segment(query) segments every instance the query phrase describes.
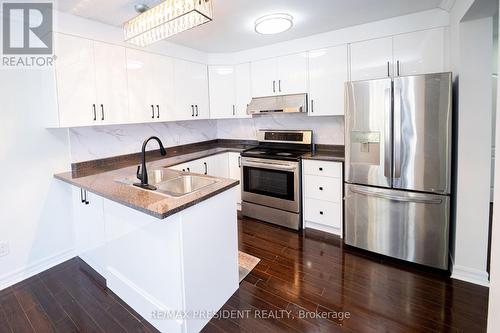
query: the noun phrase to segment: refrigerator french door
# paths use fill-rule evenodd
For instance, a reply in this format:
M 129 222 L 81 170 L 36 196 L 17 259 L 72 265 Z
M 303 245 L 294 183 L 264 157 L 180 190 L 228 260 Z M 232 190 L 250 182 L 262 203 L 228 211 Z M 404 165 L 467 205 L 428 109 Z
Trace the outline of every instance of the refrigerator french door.
M 345 223 L 345 240 L 347 244 L 392 257 L 442 269 L 448 269 L 451 166 L 451 73 L 431 74 L 346 83 L 346 120 Z

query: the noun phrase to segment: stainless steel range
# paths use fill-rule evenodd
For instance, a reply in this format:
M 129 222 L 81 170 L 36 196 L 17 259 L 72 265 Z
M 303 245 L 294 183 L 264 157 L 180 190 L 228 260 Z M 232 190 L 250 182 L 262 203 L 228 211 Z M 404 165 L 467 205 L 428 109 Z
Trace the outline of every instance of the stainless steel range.
M 242 152 L 242 215 L 298 230 L 302 228 L 302 206 L 300 160 L 301 156 L 312 149 L 312 131 L 260 130 L 259 134 L 259 146 Z

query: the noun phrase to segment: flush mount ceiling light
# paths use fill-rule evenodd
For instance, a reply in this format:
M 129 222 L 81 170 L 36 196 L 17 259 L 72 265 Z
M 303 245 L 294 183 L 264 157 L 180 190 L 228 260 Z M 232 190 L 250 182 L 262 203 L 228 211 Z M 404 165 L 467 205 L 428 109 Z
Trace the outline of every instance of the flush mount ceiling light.
M 137 11 L 141 13 L 134 18 L 124 23 L 123 27 L 125 35 L 125 41 L 139 46 L 143 47 L 176 34 L 187 30 L 202 24 L 212 21 L 213 17 L 213 13 L 212 0 L 166 0 L 149 9 L 144 5 L 135 6 Z
M 255 31 L 260 34 L 275 34 L 287 31 L 293 26 L 293 18 L 290 14 L 278 13 L 276 14 L 272 14 L 264 16 L 260 18 L 255 21 Z

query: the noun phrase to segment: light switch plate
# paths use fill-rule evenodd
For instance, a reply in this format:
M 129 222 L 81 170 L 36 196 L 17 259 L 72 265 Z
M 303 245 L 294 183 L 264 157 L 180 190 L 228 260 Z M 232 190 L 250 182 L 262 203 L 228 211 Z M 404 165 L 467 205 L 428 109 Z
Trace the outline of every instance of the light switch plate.
M 1 241 L 0 244 L 0 257 L 1 257 L 5 256 L 9 254 L 9 243 L 6 241 Z

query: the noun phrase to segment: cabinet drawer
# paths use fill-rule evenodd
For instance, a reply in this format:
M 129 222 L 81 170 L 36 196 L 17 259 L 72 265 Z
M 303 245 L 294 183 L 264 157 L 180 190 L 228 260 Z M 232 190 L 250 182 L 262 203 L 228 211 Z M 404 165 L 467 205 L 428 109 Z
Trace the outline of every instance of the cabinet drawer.
M 305 220 L 308 221 L 336 228 L 341 228 L 342 219 L 341 218 L 341 205 L 337 203 L 334 203 L 326 201 L 313 199 L 305 199 Z
M 342 163 L 337 162 L 333 162 L 314 160 L 303 160 L 304 173 L 307 175 L 325 176 L 326 177 L 342 178 Z
M 305 197 L 308 198 L 316 199 L 338 203 L 341 203 L 341 180 L 338 178 L 333 178 L 318 176 L 306 176 L 304 181 L 305 191 Z

